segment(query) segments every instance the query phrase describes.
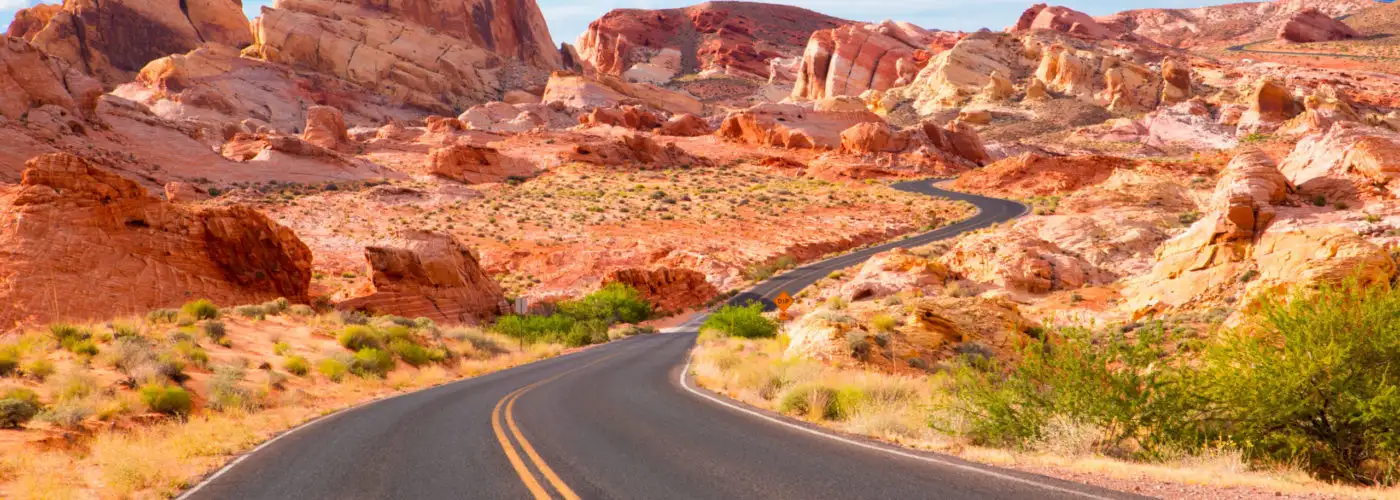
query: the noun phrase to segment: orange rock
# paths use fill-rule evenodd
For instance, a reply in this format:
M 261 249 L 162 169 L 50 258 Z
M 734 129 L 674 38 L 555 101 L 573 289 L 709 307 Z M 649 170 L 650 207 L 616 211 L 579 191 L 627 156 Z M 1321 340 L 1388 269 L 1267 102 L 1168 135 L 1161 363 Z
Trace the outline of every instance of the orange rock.
M 164 191 L 167 201 L 174 203 L 184 203 L 204 200 L 210 197 L 207 192 L 190 183 L 189 182 L 168 182 L 164 187 Z
M 1109 178 L 1115 171 L 1129 166 L 1131 162 L 1125 159 L 1111 156 L 1086 156 L 1052 157 L 1026 153 L 1019 156 L 1001 160 L 981 169 L 966 173 L 952 183 L 955 189 L 995 195 L 1012 196 L 1045 196 L 1070 192 L 1085 186 L 1098 184 Z
M 358 310 L 409 317 L 427 317 L 441 324 L 482 323 L 506 311 L 503 293 L 499 286 L 482 268 L 476 255 L 452 235 L 411 230 L 403 232 L 384 245 L 366 247 L 364 252 L 373 289 L 369 295 L 349 299 L 336 304 L 338 310 Z
M 1189 64 L 1174 58 L 1168 58 L 1162 64 L 1162 77 L 1164 84 L 1160 101 L 1165 105 L 1169 105 L 1184 101 L 1190 98 L 1192 94 L 1191 83 L 1191 68 Z
M 1047 4 L 1037 4 L 1024 11 L 1017 23 L 1011 30 L 1021 32 L 1039 29 L 1053 30 L 1093 39 L 1110 38 L 1113 34 L 1109 29 L 1086 14 L 1061 6 L 1047 6 Z
M 11 37 L 20 38 L 31 40 L 46 26 L 53 16 L 63 9 L 61 4 L 39 4 L 32 7 L 18 10 L 15 14 L 14 19 L 8 28 L 7 35 Z
M 1243 136 L 1252 133 L 1268 133 L 1277 129 L 1286 121 L 1303 112 L 1303 107 L 1283 84 L 1272 78 L 1261 78 L 1246 102 L 1249 107 L 1240 118 L 1238 126 L 1238 134 Z
M 341 144 L 349 141 L 346 123 L 340 110 L 329 106 L 312 106 L 307 109 L 307 116 L 306 125 L 301 138 L 309 143 L 329 149 L 334 149 Z
M 504 157 L 494 148 L 459 144 L 431 150 L 427 161 L 430 174 L 469 184 L 502 182 L 512 177 L 526 178 L 533 175 L 534 171 L 528 164 Z
M 708 282 L 704 274 L 690 269 L 680 269 L 663 267 L 655 269 L 638 269 L 634 268 L 614 270 L 604 279 L 604 283 L 618 282 L 628 285 L 638 290 L 643 298 L 652 304 L 657 310 L 677 312 L 703 305 L 719 293 L 718 289 Z
M 882 119 L 859 104 L 860 111 L 820 111 L 793 104 L 761 104 L 745 110 L 733 112 L 726 116 L 719 130 L 721 137 L 750 144 L 778 146 L 792 148 L 810 148 L 835 149 L 841 146 L 841 133 L 856 124 L 870 122 L 883 123 Z
M 48 105 L 56 106 L 70 113 L 76 118 L 93 118 L 102 90 L 99 84 L 58 60 L 51 58 L 33 45 L 20 38 L 0 37 L 0 67 L 8 70 L 0 73 L 0 115 L 17 121 L 33 108 Z
M 688 167 L 706 164 L 709 160 L 691 155 L 672 143 L 659 144 L 648 135 L 640 132 L 613 137 L 604 137 L 591 140 L 586 139 L 578 143 L 564 155 L 566 160 L 605 166 L 624 166 L 629 165 L 645 168 L 661 168 Z
M 1393 198 L 1400 195 L 1400 185 L 1395 181 L 1400 175 L 1400 134 L 1351 122 L 1342 122 L 1331 126 L 1326 132 L 1303 137 L 1279 167 L 1283 174 L 1306 196 L 1322 196 L 1329 201 L 1336 201 L 1372 198 Z
M 1294 14 L 1279 28 L 1277 37 L 1281 41 L 1296 43 L 1305 43 L 1346 40 L 1363 36 L 1350 26 L 1314 8 L 1307 8 Z
M 635 106 L 623 106 L 615 108 L 596 108 L 579 118 L 579 123 L 588 126 L 610 125 L 639 130 L 650 130 L 661 126 L 661 121 L 655 114 Z
M 692 114 L 684 113 L 675 115 L 662 124 L 660 132 L 662 135 L 689 137 L 704 135 L 711 133 L 710 126 L 708 122 L 704 119 Z
M 802 58 L 792 96 L 799 99 L 819 99 L 831 96 L 847 95 L 856 96 L 867 90 L 883 91 L 892 87 L 911 83 L 918 72 L 928 61 L 927 53 L 922 51 L 934 40 L 932 33 L 910 25 L 898 25 L 888 21 L 880 25 L 854 24 L 813 33 Z
M 610 75 L 599 75 L 592 77 L 561 71 L 551 73 L 542 100 L 546 102 L 560 102 L 567 106 L 576 108 L 614 107 L 631 102 L 639 102 L 653 108 L 673 113 L 702 114 L 704 107 L 703 103 L 688 94 L 669 90 L 645 83 L 631 83 Z
M 16 321 L 93 320 L 180 304 L 195 298 L 207 298 L 224 305 L 254 303 L 281 297 L 303 304 L 309 299 L 312 253 L 291 230 L 279 225 L 257 211 L 241 205 L 193 210 L 152 197 L 138 185 L 69 154 L 57 153 L 31 159 L 20 184 L 0 189 L 0 215 L 7 223 L 0 225 L 0 241 L 7 250 L 0 262 L 0 272 L 11 285 L 0 291 L 0 297 L 8 307 L 0 308 L 0 322 L 13 325 Z
M 880 122 L 867 122 L 854 125 L 841 133 L 841 151 L 847 153 L 862 154 L 891 151 L 893 135 L 888 125 Z

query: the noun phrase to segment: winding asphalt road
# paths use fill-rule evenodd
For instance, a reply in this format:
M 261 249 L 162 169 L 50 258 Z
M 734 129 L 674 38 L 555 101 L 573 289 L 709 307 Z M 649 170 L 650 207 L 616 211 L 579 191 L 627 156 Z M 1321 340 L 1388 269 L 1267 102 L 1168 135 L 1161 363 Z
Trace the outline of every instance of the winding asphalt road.
M 663 334 L 633 337 L 520 367 L 412 393 L 334 414 L 266 443 L 186 493 L 185 497 L 200 499 L 287 499 L 626 498 L 632 499 L 1019 498 L 1127 498 L 1131 495 L 1030 474 L 973 464 L 952 457 L 908 451 L 852 437 L 837 436 L 767 412 L 748 408 L 695 387 L 684 374 L 702 316 Z M 1018 203 L 938 190 L 926 181 L 897 184 L 898 189 L 968 201 L 982 209 L 977 216 L 932 232 L 803 266 L 756 286 L 733 300 L 770 299 L 783 289 L 793 293 L 835 270 L 858 264 L 875 253 L 891 248 L 919 245 L 1017 217 L 1026 210 Z

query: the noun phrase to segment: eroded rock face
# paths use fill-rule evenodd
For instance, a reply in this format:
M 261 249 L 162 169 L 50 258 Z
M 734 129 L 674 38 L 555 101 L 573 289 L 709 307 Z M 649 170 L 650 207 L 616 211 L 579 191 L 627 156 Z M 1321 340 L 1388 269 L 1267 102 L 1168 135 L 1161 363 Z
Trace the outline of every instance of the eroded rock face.
M 1009 79 L 1011 75 L 1025 74 L 1019 68 L 1027 64 L 1025 50 L 1021 43 L 1012 36 L 984 33 L 979 33 L 964 38 L 948 50 L 939 53 L 918 73 L 913 84 L 903 89 L 907 97 L 914 100 L 915 109 L 922 114 L 929 114 L 941 108 L 961 106 L 979 94 L 990 84 L 994 83 L 991 75 L 996 74 Z
M 955 189 L 991 194 L 1017 196 L 1045 196 L 1074 191 L 1084 186 L 1097 184 L 1107 179 L 1117 170 L 1129 166 L 1131 162 L 1122 158 L 1107 156 L 1089 156 L 1055 157 L 1027 153 L 996 162 L 984 168 L 961 176 L 952 184 Z
M 1392 198 L 1400 195 L 1400 182 L 1395 181 L 1400 175 L 1400 134 L 1355 123 L 1344 122 L 1333 125 L 1325 132 L 1304 137 L 1280 165 L 1283 174 L 1306 196 L 1321 196 L 1330 201 L 1352 200 L 1377 197 Z
M 18 10 L 6 33 L 9 37 L 31 39 L 46 27 L 51 18 L 63 9 L 61 4 L 40 4 L 29 8 Z
M 1294 117 L 1303 111 L 1303 107 L 1284 84 L 1272 78 L 1262 78 L 1255 86 L 1246 103 L 1249 107 L 1240 118 L 1238 124 L 1238 134 L 1242 136 L 1254 133 L 1268 133 L 1278 129 L 1285 121 Z
M 646 133 L 630 133 L 616 136 L 583 139 L 564 155 L 566 160 L 612 167 L 630 166 L 649 169 L 660 168 L 684 168 L 707 164 L 707 159 L 691 155 L 672 142 L 659 143 Z
M 651 130 L 661 126 L 661 119 L 655 114 L 636 106 L 624 106 L 616 108 L 596 108 L 579 118 L 580 124 L 587 126 L 609 125 L 639 130 Z
M 498 284 L 483 270 L 476 255 L 453 236 L 422 231 L 404 231 L 385 244 L 364 248 L 373 290 L 368 294 L 338 303 L 335 307 L 345 310 L 359 310 L 410 317 L 427 317 L 439 323 L 481 323 L 504 312 L 504 295 Z
M 560 56 L 547 31 L 542 14 L 533 0 L 506 1 L 490 0 L 410 0 L 386 3 L 368 0 L 287 0 L 265 9 L 253 27 L 257 42 L 245 52 L 270 61 L 321 72 L 377 90 L 395 101 L 442 114 L 453 114 L 474 104 L 498 99 L 505 90 L 543 81 L 547 72 L 560 67 Z
M 703 273 L 689 269 L 662 268 L 653 269 L 622 269 L 611 272 L 605 279 L 605 283 L 616 282 L 626 284 L 639 291 L 643 298 L 652 304 L 655 309 L 662 311 L 682 311 L 704 304 L 719 293 L 718 289 L 707 281 L 706 277 Z
M 309 143 L 328 149 L 333 149 L 350 140 L 348 134 L 347 128 L 344 117 L 340 110 L 329 106 L 313 106 L 307 109 L 306 126 L 302 134 L 302 139 Z
M 97 82 L 83 75 L 63 62 L 46 56 L 41 50 L 20 38 L 0 37 L 0 115 L 16 121 L 34 108 L 53 106 L 70 114 L 77 119 L 95 119 L 95 112 L 102 90 Z
M 811 148 L 836 149 L 841 147 L 841 133 L 859 123 L 885 123 L 881 118 L 858 104 L 859 110 L 822 111 L 796 104 L 761 104 L 745 110 L 728 114 L 719 128 L 719 134 L 725 138 L 750 144 L 778 146 L 792 148 Z
M 53 13 L 42 29 L 36 32 L 30 27 L 20 28 L 32 34 L 32 42 L 47 53 L 63 60 L 98 79 L 109 88 L 132 80 L 140 69 L 153 60 L 172 54 L 188 52 L 208 42 L 238 48 L 253 43 L 253 36 L 239 0 L 73 0 L 64 2 L 63 9 Z M 25 22 L 34 22 L 33 18 L 25 18 Z
M 1039 29 L 1046 29 L 1094 39 L 1101 39 L 1110 37 L 1114 34 L 1107 28 L 1086 14 L 1063 6 L 1049 6 L 1043 3 L 1034 5 L 1022 13 L 1012 30 L 1021 32 Z
M 1162 77 L 1164 84 L 1161 97 L 1162 104 L 1169 105 L 1184 101 L 1190 98 L 1192 94 L 1191 83 L 1191 68 L 1189 64 L 1170 57 L 1164 61 L 1162 67 Z
M 684 8 L 655 10 L 617 9 L 594 21 L 580 38 L 577 49 L 585 66 L 604 74 L 632 76 L 641 81 L 664 82 L 676 76 L 701 72 L 717 72 L 755 79 L 769 79 L 770 61 L 777 58 L 800 56 L 813 31 L 835 28 L 849 22 L 801 8 L 783 5 L 742 2 L 711 2 Z
M 459 144 L 432 150 L 428 158 L 428 170 L 430 174 L 469 184 L 503 182 L 512 177 L 524 178 L 534 175 L 534 170 L 528 163 L 505 157 L 496 149 L 488 147 Z
M 682 113 L 673 116 L 664 123 L 661 127 L 660 134 L 671 136 L 691 137 L 705 135 L 711 133 L 711 129 L 709 123 L 704 119 L 692 114 Z
M 699 100 L 685 93 L 668 90 L 650 84 L 640 83 L 630 83 L 611 75 L 600 75 L 594 78 L 575 73 L 557 71 L 550 75 L 543 97 L 543 102 L 559 102 L 569 107 L 586 109 L 598 107 L 614 107 L 624 104 L 642 104 L 656 109 L 674 113 L 701 114 L 705 106 Z
M 69 154 L 55 153 L 30 160 L 21 183 L 0 189 L 0 215 L 7 219 L 0 232 L 0 239 L 7 251 L 0 268 L 5 284 L 0 293 L 8 307 L 0 309 L 0 320 L 9 324 L 18 321 L 89 320 L 178 305 L 194 298 L 208 298 L 219 304 L 255 303 L 283 296 L 295 302 L 307 302 L 311 275 L 312 252 L 292 232 L 251 208 L 239 205 L 200 209 L 187 208 L 154 198 L 138 185 Z M 64 297 L 56 306 L 53 296 Z
M 830 96 L 848 95 L 856 96 L 867 90 L 883 91 L 892 87 L 909 84 L 928 61 L 931 54 L 925 49 L 933 42 L 933 33 L 909 24 L 898 24 L 887 21 L 878 25 L 856 24 L 814 32 L 803 54 L 792 96 L 799 99 L 819 99 Z
M 1018 227 L 1013 230 L 994 233 L 976 233 L 964 237 L 939 261 L 958 276 L 982 283 L 987 283 L 1009 290 L 1039 294 L 1053 291 L 1076 289 L 1087 285 L 1111 282 L 1115 277 L 1102 271 L 1076 254 L 1040 237 L 1028 227 Z
M 1361 34 L 1343 22 L 1321 12 L 1315 8 L 1308 8 L 1293 14 L 1278 30 L 1278 40 L 1295 43 L 1306 43 L 1344 40 L 1356 38 L 1360 38 Z
M 840 294 L 849 301 L 880 299 L 909 289 L 943 283 L 949 275 L 948 269 L 939 262 L 915 256 L 903 249 L 896 249 L 873 256 L 865 262 L 852 280 L 842 285 Z

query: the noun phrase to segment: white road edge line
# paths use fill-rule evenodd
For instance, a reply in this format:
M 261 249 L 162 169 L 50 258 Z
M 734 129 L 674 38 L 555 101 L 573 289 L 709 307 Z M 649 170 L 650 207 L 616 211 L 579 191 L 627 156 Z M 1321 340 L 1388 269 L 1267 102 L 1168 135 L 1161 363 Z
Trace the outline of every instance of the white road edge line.
M 866 449 L 880 451 L 902 457 L 933 463 L 966 471 L 984 474 L 1001 479 L 1029 485 L 1045 489 L 1098 500 L 1111 500 L 1111 498 L 1065 488 L 995 471 L 949 461 L 930 456 L 910 453 L 890 448 L 857 441 L 772 417 L 718 398 L 702 392 L 692 387 L 687 380 L 691 365 L 691 356 L 688 352 L 686 364 L 679 377 L 682 387 L 694 394 L 726 407 L 784 426 L 810 434 Z

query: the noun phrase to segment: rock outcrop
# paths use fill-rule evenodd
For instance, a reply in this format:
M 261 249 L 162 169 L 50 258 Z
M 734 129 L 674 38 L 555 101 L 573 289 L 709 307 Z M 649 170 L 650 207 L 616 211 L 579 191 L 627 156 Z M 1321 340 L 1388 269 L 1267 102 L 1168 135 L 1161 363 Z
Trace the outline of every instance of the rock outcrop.
M 344 117 L 340 110 L 329 106 L 313 106 L 307 109 L 307 116 L 306 125 L 301 138 L 307 142 L 328 149 L 335 149 L 342 144 L 350 141 Z
M 653 269 L 620 269 L 612 272 L 604 279 L 605 283 L 623 283 L 635 289 L 657 310 L 676 312 L 703 305 L 719 293 L 718 289 L 707 281 L 706 277 L 703 273 L 689 269 L 663 268 Z
M 885 123 L 879 116 L 859 105 L 857 110 L 823 111 L 814 108 L 796 104 L 761 104 L 745 110 L 733 112 L 726 116 L 718 132 L 724 138 L 750 144 L 776 146 L 791 148 L 811 148 L 836 149 L 841 147 L 841 133 L 860 123 Z
M 0 260 L 0 273 L 5 284 L 0 293 L 6 307 L 0 309 L 0 323 L 13 324 L 17 321 L 92 320 L 177 305 L 196 298 L 208 298 L 219 304 L 255 303 L 283 296 L 295 302 L 307 302 L 311 276 L 312 253 L 292 232 L 254 209 L 239 205 L 194 210 L 158 199 L 133 182 L 99 168 L 79 157 L 57 152 L 30 160 L 21 183 L 0 189 L 0 241 L 7 250 Z
M 638 104 L 673 113 L 701 114 L 705 106 L 701 101 L 685 93 L 668 90 L 647 83 L 630 83 L 612 75 L 599 75 L 595 78 L 563 71 L 557 71 L 550 75 L 543 97 L 543 102 L 559 102 L 569 107 L 587 109 L 598 107 L 616 107 L 623 104 Z
M 40 4 L 29 8 L 20 9 L 16 12 L 13 20 L 9 26 L 6 36 L 30 40 L 46 27 L 49 22 L 62 8 L 62 4 Z
M 364 252 L 372 285 L 371 293 L 339 302 L 336 307 L 343 310 L 358 310 L 409 317 L 427 317 L 439 323 L 451 324 L 484 322 L 504 312 L 505 300 L 501 288 L 481 267 L 478 257 L 452 235 L 410 230 L 404 232 L 382 245 L 366 247 Z
M 101 86 L 62 61 L 49 57 L 36 47 L 20 38 L 0 37 L 0 116 L 13 120 L 18 120 L 34 108 L 51 107 L 55 115 L 66 115 L 73 119 L 92 119 L 102 92 Z
M 563 155 L 565 160 L 610 167 L 618 167 L 627 166 L 646 169 L 673 168 L 685 168 L 708 164 L 708 160 L 702 157 L 694 156 L 677 146 L 674 142 L 659 143 L 646 133 L 629 133 L 614 136 L 590 137 L 581 140 Z
M 1174 58 L 1169 58 L 1163 61 L 1161 75 L 1164 83 L 1160 100 L 1165 105 L 1175 104 L 1189 99 L 1192 95 L 1192 81 L 1190 64 Z
M 1280 170 L 1304 195 L 1311 197 L 1320 196 L 1330 202 L 1374 198 L 1393 198 L 1400 195 L 1400 134 L 1355 123 L 1344 122 L 1333 125 L 1325 132 L 1304 137 L 1281 163 Z
M 1295 13 L 1278 29 L 1278 40 L 1294 43 L 1305 43 L 1346 40 L 1361 37 L 1360 33 L 1343 22 L 1325 14 L 1314 8 L 1308 8 Z
M 206 43 L 218 44 L 239 48 L 252 44 L 253 37 L 239 0 L 70 0 L 64 2 L 62 9 L 51 13 L 42 29 L 35 31 L 33 25 L 48 12 L 18 16 L 10 31 L 33 34 L 26 37 L 46 53 L 63 60 L 98 79 L 109 88 L 132 80 L 147 63 L 168 55 L 188 52 Z
M 705 135 L 711 133 L 711 129 L 709 123 L 704 119 L 695 115 L 687 113 L 681 113 L 673 116 L 661 125 L 660 134 L 671 136 L 691 137 Z
M 1262 78 L 1256 84 L 1246 103 L 1249 107 L 1239 119 L 1238 134 L 1242 136 L 1254 133 L 1270 133 L 1278 129 L 1286 121 L 1300 114 L 1304 108 L 1284 84 L 1273 78 Z
M 1035 5 L 1024 11 L 1011 31 L 1022 32 L 1039 29 L 1047 29 L 1092 39 L 1100 39 L 1112 37 L 1113 33 L 1107 28 L 1086 14 L 1063 6 L 1049 6 L 1043 3 Z
M 270 61 L 313 70 L 375 89 L 394 101 L 441 114 L 454 114 L 472 105 L 499 99 L 506 90 L 543 82 L 548 72 L 561 66 L 560 53 L 553 44 L 540 11 L 534 0 L 499 2 L 492 0 L 415 0 L 389 3 L 364 0 L 285 0 L 265 10 L 253 24 L 257 42 L 244 53 Z
M 579 124 L 586 126 L 596 126 L 605 125 L 621 127 L 637 130 L 651 130 L 662 126 L 661 117 L 637 106 L 622 106 L 615 108 L 607 108 L 603 107 L 595 108 L 579 118 Z
M 856 96 L 867 90 L 883 91 L 892 87 L 910 84 L 931 57 L 926 49 L 933 40 L 933 33 L 911 24 L 886 21 L 880 25 L 856 24 L 814 32 L 803 54 L 791 97 L 799 99 L 820 99 L 825 97 L 845 95 Z
M 430 174 L 468 184 L 503 182 L 511 178 L 527 178 L 535 174 L 533 167 L 526 162 L 503 156 L 496 148 L 458 144 L 442 148 L 434 149 L 429 154 L 427 162 L 427 170 Z
M 658 10 L 616 9 L 592 22 L 586 32 L 579 37 L 578 50 L 584 66 L 599 73 L 628 77 L 635 80 L 663 83 L 678 75 L 708 72 L 765 80 L 770 77 L 770 60 L 799 56 L 813 32 L 845 25 L 846 21 L 793 6 L 745 2 L 708 2 L 690 7 Z
M 1106 180 L 1117 170 L 1130 166 L 1131 162 L 1123 158 L 1108 156 L 1084 156 L 1056 157 L 1027 153 L 998 161 L 984 168 L 960 176 L 952 185 L 955 189 L 987 194 L 1017 197 L 1046 196 L 1071 192 L 1086 186 L 1098 184 Z
M 850 301 L 879 299 L 908 290 L 929 285 L 941 285 L 949 275 L 948 269 L 939 262 L 915 256 L 903 249 L 896 249 L 873 256 L 863 264 L 853 279 L 841 286 L 840 294 Z

